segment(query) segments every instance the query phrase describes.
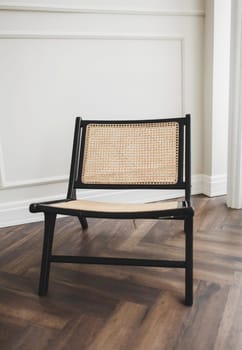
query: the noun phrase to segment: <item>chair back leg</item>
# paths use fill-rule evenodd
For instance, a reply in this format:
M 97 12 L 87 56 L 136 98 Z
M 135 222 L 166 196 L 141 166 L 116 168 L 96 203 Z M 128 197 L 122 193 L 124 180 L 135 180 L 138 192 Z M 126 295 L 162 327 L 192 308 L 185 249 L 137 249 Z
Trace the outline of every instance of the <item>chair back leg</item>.
M 48 290 L 48 284 L 50 268 L 50 260 L 52 249 L 53 238 L 56 219 L 56 214 L 54 213 L 45 213 L 45 223 L 43 247 L 41 268 L 39 286 L 39 294 L 40 296 L 44 296 L 47 294 Z
M 86 218 L 82 216 L 78 216 L 78 218 L 79 220 L 83 230 L 86 230 L 88 227 L 87 219 Z
M 185 238 L 185 261 L 186 265 L 185 272 L 185 304 L 188 306 L 192 306 L 193 302 L 193 218 L 192 216 L 187 218 L 186 217 L 184 224 L 186 237 Z

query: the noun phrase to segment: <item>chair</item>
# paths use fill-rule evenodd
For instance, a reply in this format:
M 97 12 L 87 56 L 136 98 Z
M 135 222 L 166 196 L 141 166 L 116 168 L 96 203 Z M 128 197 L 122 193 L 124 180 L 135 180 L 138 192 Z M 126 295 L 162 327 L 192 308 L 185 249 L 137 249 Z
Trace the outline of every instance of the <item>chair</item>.
M 62 200 L 42 203 L 35 203 L 30 205 L 30 212 L 43 212 L 45 219 L 43 248 L 39 287 L 39 296 L 47 295 L 50 266 L 51 263 L 69 263 L 142 266 L 181 268 L 185 268 L 185 304 L 191 306 L 193 302 L 193 217 L 194 213 L 190 199 L 191 180 L 190 155 L 190 114 L 182 118 L 171 118 L 167 119 L 120 121 L 83 120 L 79 117 L 76 118 L 72 156 L 67 198 Z M 77 216 L 84 230 L 88 228 L 87 217 L 101 218 L 132 219 L 172 219 L 184 221 L 185 241 L 185 261 L 173 260 L 163 260 L 128 258 L 52 255 L 52 248 L 55 223 L 57 214 Z M 160 202 L 137 204 L 107 203 L 76 199 L 76 189 L 86 189 L 184 189 L 186 198 L 182 201 Z

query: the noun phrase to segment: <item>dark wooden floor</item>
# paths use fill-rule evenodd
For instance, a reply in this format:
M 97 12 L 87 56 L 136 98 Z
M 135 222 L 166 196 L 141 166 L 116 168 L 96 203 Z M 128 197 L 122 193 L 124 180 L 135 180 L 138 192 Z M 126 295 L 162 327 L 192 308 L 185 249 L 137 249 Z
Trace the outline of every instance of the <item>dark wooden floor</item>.
M 48 297 L 39 298 L 37 292 L 43 224 L 37 223 L 0 229 L 0 348 L 4 350 L 76 349 L 101 350 L 184 350 L 242 350 L 242 211 L 226 209 L 224 196 L 211 199 L 197 195 L 193 200 L 196 209 L 195 226 L 195 301 L 192 309 L 183 305 L 184 289 L 184 274 L 182 270 L 170 269 L 52 264 Z M 98 255 L 173 258 L 184 258 L 184 234 L 182 230 L 182 222 L 145 220 L 138 220 L 136 229 L 131 221 L 98 220 L 89 219 L 89 229 L 83 234 L 77 218 L 62 218 L 57 221 L 54 249 L 54 253 Z

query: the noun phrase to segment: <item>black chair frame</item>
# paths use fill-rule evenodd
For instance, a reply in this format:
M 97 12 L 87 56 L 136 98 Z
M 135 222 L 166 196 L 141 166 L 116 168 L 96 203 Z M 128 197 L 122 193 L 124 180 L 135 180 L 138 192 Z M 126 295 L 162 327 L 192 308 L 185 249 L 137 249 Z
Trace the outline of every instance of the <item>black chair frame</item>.
M 61 200 L 42 203 L 34 203 L 30 205 L 30 212 L 43 212 L 45 220 L 44 229 L 44 236 L 40 277 L 39 288 L 39 296 L 45 296 L 48 291 L 49 274 L 51 263 L 68 263 L 91 264 L 116 265 L 141 266 L 181 268 L 185 269 L 185 304 L 189 306 L 193 305 L 193 221 L 194 211 L 192 207 L 190 198 L 191 194 L 191 152 L 190 129 L 190 115 L 188 114 L 183 118 L 178 118 L 126 121 L 100 121 L 82 120 L 79 116 L 76 119 L 69 182 L 67 194 L 67 198 Z M 170 122 L 176 121 L 179 125 L 179 139 L 178 180 L 176 184 L 148 184 L 150 185 L 130 184 L 84 184 L 81 179 L 85 140 L 86 127 L 91 123 L 99 124 L 114 124 Z M 154 219 L 184 220 L 185 244 L 185 261 L 148 259 L 106 257 L 53 255 L 52 248 L 56 218 L 57 214 L 77 216 L 84 230 L 88 228 L 87 217 L 101 218 L 122 219 Z M 61 208 L 56 208 L 48 205 L 50 204 L 74 200 L 76 199 L 76 190 L 80 188 L 107 189 L 183 189 L 185 192 L 185 199 L 182 203 L 181 207 L 175 209 L 141 212 L 123 212 L 117 213 L 90 211 L 79 211 L 71 209 Z

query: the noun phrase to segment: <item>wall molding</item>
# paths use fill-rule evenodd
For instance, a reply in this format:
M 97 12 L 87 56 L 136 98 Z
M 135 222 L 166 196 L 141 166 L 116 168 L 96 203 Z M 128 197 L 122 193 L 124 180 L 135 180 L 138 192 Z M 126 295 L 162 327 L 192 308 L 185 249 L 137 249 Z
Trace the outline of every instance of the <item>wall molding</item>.
M 68 181 L 68 176 L 55 176 L 42 178 L 36 179 L 27 180 L 19 181 L 9 181 L 3 180 L 3 178 L 1 175 L 2 180 L 0 188 L 9 189 L 23 187 L 29 187 L 46 184 L 66 182 Z M 3 173 L 1 170 L 0 174 Z
M 227 174 L 222 174 L 224 175 L 219 175 L 213 176 L 203 175 L 203 186 L 202 193 L 210 197 L 212 197 L 224 195 L 227 193 Z
M 130 202 L 130 198 L 132 198 L 132 202 L 147 202 L 163 200 L 182 197 L 184 193 L 182 190 L 167 191 L 167 190 L 130 190 L 78 190 L 78 197 L 87 200 L 95 200 L 115 202 Z M 0 227 L 4 227 L 28 223 L 42 221 L 43 217 L 42 213 L 32 214 L 28 212 L 29 204 L 35 202 L 41 202 L 62 199 L 66 197 L 67 194 L 63 193 L 58 195 L 35 198 L 30 198 L 27 200 L 10 202 L 8 203 L 0 204 Z M 202 175 L 194 175 L 192 178 L 192 193 L 195 194 L 201 193 L 202 187 Z M 129 196 L 131 192 L 133 196 Z
M 4 185 L 6 185 L 5 168 L 4 163 L 3 152 L 1 142 L 0 143 L 0 188 L 4 187 Z
M 152 34 L 135 34 L 131 33 L 125 34 L 111 34 L 101 33 L 103 34 L 97 33 L 81 33 L 75 32 L 77 33 L 43 32 L 21 32 L 0 32 L 0 39 L 65 39 L 69 40 L 73 39 L 82 40 L 146 40 L 169 41 L 180 41 L 182 44 L 185 38 L 181 36 L 167 36 Z
M 14 181 L 7 181 L 6 177 L 5 166 L 2 147 L 1 142 L 0 145 L 0 189 L 8 189 L 35 186 L 45 184 L 55 183 L 66 182 L 68 181 L 68 177 L 67 175 L 59 176 L 54 176 L 42 178 L 32 179 L 28 180 Z
M 137 190 L 126 190 L 122 191 L 112 190 L 79 190 L 79 198 L 91 200 L 112 201 L 119 201 L 124 202 L 132 198 L 132 202 L 153 201 L 164 200 L 183 196 L 183 191 L 165 191 L 149 190 L 142 192 Z M 65 198 L 66 194 L 61 192 L 59 195 L 45 196 L 30 198 L 28 200 L 18 201 L 13 201 L 0 204 L 0 227 L 4 227 L 9 226 L 33 222 L 44 220 L 42 214 L 38 214 L 34 215 L 28 212 L 28 205 L 33 202 L 40 202 Z M 192 194 L 204 194 L 210 197 L 225 195 L 226 193 L 227 178 L 226 174 L 222 175 L 212 176 L 202 174 L 192 175 Z M 37 183 L 26 182 L 24 183 L 18 183 L 16 187 L 25 187 L 38 185 Z M 45 184 L 58 181 L 56 178 L 45 179 Z M 9 186 L 6 190 L 13 187 Z M 130 196 L 131 191 L 132 191 L 132 196 Z M 62 181 L 61 177 L 59 180 Z
M 184 115 L 184 99 L 185 101 L 184 92 L 184 80 L 185 76 L 184 71 L 184 57 L 185 41 L 184 37 L 180 36 L 167 36 L 151 34 L 147 35 L 148 34 L 132 34 L 134 33 L 126 34 L 105 34 L 66 33 L 43 33 L 39 32 L 33 33 L 21 32 L 0 32 L 0 39 L 60 39 L 69 40 L 73 39 L 80 40 L 142 40 L 147 41 L 151 40 L 164 41 L 176 41 L 180 43 L 180 54 L 181 76 L 181 115 Z M 67 175 L 55 176 L 26 180 L 16 181 L 8 181 L 6 177 L 6 173 L 4 163 L 4 159 L 2 147 L 0 142 L 0 189 L 9 189 L 14 188 L 29 187 L 38 185 L 54 183 L 67 182 L 69 177 Z
M 130 201 L 131 197 L 133 202 L 148 202 L 183 197 L 183 191 L 173 190 L 175 191 L 157 190 L 148 190 L 144 191 L 134 190 L 124 190 L 120 191 L 116 190 L 80 190 L 77 197 L 88 200 L 95 200 L 117 202 L 117 201 L 124 202 Z M 28 208 L 30 203 L 37 202 L 41 202 L 65 198 L 66 194 L 63 193 L 58 195 L 35 198 L 29 198 L 28 200 L 18 201 L 0 204 L 0 227 L 12 226 L 15 225 L 41 221 L 43 220 L 43 215 L 40 213 L 34 215 L 29 212 Z M 226 194 L 226 175 L 220 175 L 212 177 L 202 174 L 192 175 L 192 194 L 205 194 L 210 197 L 222 195 Z M 131 192 L 133 196 L 129 196 Z
M 132 9 L 116 8 L 118 9 L 110 8 L 105 9 L 101 8 L 89 8 L 61 6 L 46 5 L 44 6 L 40 4 L 30 5 L 26 3 L 18 3 L 14 4 L 0 4 L 0 11 L 26 12 L 33 12 L 56 13 L 88 14 L 111 15 L 125 15 L 157 16 L 181 16 L 192 17 L 190 16 L 205 17 L 205 11 L 199 10 L 192 10 L 188 11 L 180 10 L 168 10 L 146 9 Z

